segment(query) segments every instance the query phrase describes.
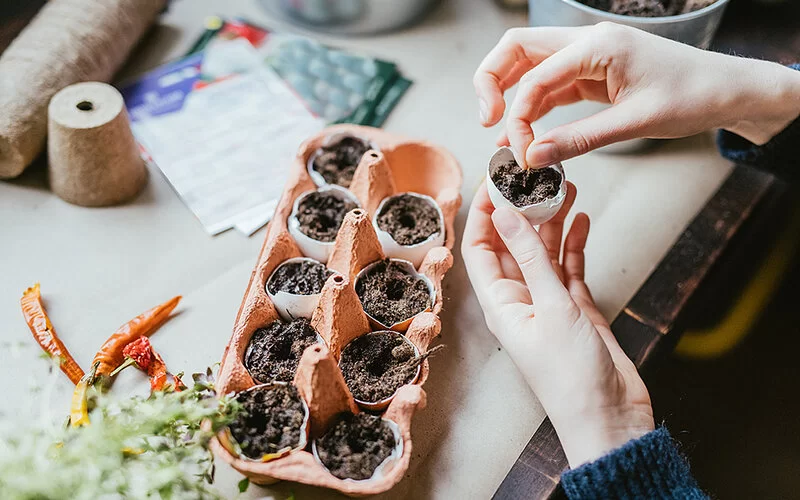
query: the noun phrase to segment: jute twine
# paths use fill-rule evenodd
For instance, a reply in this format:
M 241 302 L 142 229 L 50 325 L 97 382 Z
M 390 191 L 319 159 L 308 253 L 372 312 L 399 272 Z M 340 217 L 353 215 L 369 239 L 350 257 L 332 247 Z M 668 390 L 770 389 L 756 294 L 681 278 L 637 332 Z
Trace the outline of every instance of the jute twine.
M 87 80 L 108 81 L 125 60 L 131 50 L 166 4 L 168 0 L 50 0 L 0 57 L 0 178 L 17 177 L 34 160 L 44 147 L 47 129 L 47 106 L 54 94 L 68 85 Z

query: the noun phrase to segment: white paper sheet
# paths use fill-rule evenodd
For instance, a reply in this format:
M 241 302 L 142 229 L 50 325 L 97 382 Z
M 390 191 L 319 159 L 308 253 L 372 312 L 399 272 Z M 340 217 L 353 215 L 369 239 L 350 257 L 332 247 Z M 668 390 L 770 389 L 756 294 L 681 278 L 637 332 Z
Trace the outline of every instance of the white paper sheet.
M 191 93 L 180 111 L 133 122 L 134 133 L 180 196 L 210 234 L 217 234 L 234 226 L 248 236 L 267 222 L 281 193 L 289 166 L 301 142 L 322 128 L 324 122 L 313 117 L 299 100 L 271 70 L 260 65 L 251 71 L 233 76 Z

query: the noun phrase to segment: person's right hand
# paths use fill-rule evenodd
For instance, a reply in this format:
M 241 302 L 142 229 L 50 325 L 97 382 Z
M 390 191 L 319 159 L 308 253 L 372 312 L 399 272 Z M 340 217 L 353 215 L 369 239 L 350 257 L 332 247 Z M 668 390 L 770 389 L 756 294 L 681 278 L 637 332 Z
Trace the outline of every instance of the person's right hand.
M 594 26 L 521 28 L 509 30 L 482 62 L 473 79 L 480 105 L 482 125 L 489 127 L 499 122 L 506 110 L 503 93 L 519 82 L 516 96 L 508 111 L 505 129 L 497 144 L 511 146 L 519 163 L 531 167 L 542 167 L 615 142 L 641 137 L 658 138 L 683 137 L 714 128 L 725 128 L 757 144 L 763 144 L 783 129 L 800 114 L 800 72 L 769 62 L 730 56 L 698 49 L 632 28 L 610 23 L 601 23 Z M 571 104 L 583 100 L 606 102 L 613 106 L 587 118 L 558 127 L 535 139 L 530 125 L 557 106 Z

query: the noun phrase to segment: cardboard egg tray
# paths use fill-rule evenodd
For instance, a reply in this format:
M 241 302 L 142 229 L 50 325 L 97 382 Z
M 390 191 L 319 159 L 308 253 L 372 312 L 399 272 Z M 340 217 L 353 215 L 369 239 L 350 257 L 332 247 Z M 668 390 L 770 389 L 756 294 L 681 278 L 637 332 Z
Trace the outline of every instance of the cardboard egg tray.
M 372 215 L 383 199 L 396 193 L 411 192 L 431 196 L 443 211 L 445 234 L 444 244 L 428 251 L 418 269 L 434 286 L 435 294 L 432 308 L 415 316 L 404 333 L 420 352 L 426 352 L 432 339 L 439 334 L 441 325 L 438 315 L 442 307 L 442 279 L 453 263 L 454 220 L 461 203 L 460 190 L 462 175 L 458 162 L 447 150 L 422 141 L 412 140 L 372 128 L 349 125 L 341 125 L 328 128 L 306 141 L 299 149 L 283 194 L 271 223 L 236 319 L 232 335 L 222 359 L 217 385 L 218 394 L 235 393 L 257 385 L 243 365 L 244 352 L 253 333 L 280 317 L 265 291 L 266 283 L 275 268 L 288 259 L 303 255 L 288 230 L 287 222 L 297 196 L 318 188 L 308 171 L 309 159 L 332 135 L 349 134 L 366 140 L 376 147 L 363 155 L 349 189 L 360 202 L 361 208 L 348 212 L 337 235 L 327 266 L 337 272 L 326 281 L 311 322 L 326 343 L 308 346 L 301 359 L 294 382 L 310 411 L 309 441 L 324 434 L 339 413 L 360 411 L 346 385 L 337 363 L 342 348 L 353 339 L 376 329 L 364 312 L 354 287 L 355 276 L 366 266 L 385 257 L 372 222 Z M 266 462 L 236 456 L 216 439 L 211 443 L 215 453 L 256 484 L 265 484 L 285 480 L 330 488 L 351 496 L 367 496 L 387 491 L 401 479 L 408 468 L 412 450 L 411 420 L 415 412 L 425 406 L 427 396 L 422 388 L 429 372 L 429 364 L 426 359 L 415 382 L 400 388 L 380 416 L 397 424 L 402 441 L 402 451 L 367 480 L 339 479 L 331 474 L 311 453 L 310 446 Z

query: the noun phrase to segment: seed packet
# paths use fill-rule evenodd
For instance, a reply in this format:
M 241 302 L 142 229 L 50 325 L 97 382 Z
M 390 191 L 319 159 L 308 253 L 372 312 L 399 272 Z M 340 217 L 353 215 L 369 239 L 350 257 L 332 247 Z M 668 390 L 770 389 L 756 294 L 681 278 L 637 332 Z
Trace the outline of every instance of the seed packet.
M 348 123 L 380 127 L 412 82 L 402 76 L 394 63 L 330 47 L 307 37 L 278 33 L 259 27 L 240 19 L 229 20 L 211 16 L 206 22 L 206 29 L 190 50 L 189 54 L 205 51 L 207 56 L 216 51 L 219 44 L 235 39 L 245 39 L 255 47 L 267 65 L 285 80 L 313 114 L 328 123 Z
M 305 104 L 269 66 L 265 65 L 254 47 L 244 39 L 233 39 L 216 45 L 215 50 L 199 52 L 156 68 L 122 85 L 121 90 L 131 122 L 132 129 L 147 158 L 160 169 L 181 198 L 210 234 L 217 234 L 232 227 L 248 236 L 267 222 L 273 211 L 295 152 L 304 139 L 320 130 L 324 122 L 310 113 Z

